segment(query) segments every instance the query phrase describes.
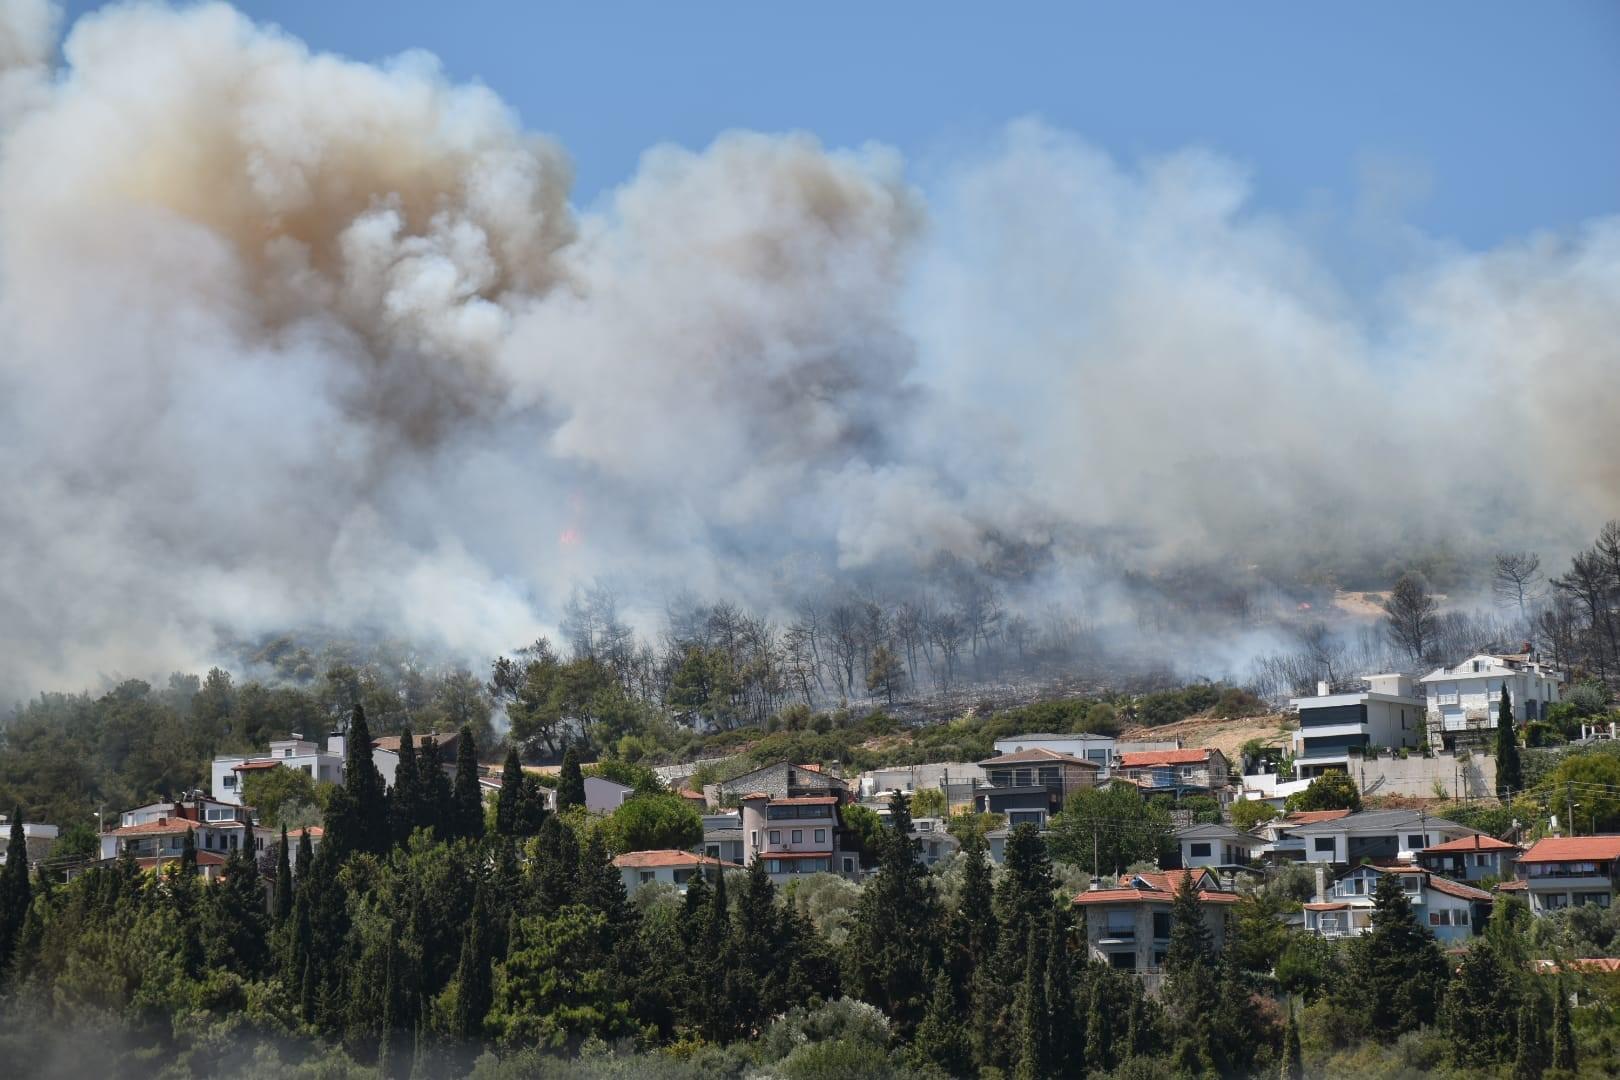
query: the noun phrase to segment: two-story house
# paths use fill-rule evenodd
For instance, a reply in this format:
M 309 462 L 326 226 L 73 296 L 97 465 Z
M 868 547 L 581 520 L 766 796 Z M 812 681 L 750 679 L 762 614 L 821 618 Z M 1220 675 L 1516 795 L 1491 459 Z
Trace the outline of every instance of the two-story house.
M 1331 938 L 1361 935 L 1371 930 L 1374 896 L 1380 877 L 1395 874 L 1420 924 L 1428 926 L 1441 942 L 1453 942 L 1471 937 L 1483 926 L 1493 899 L 1488 892 L 1435 874 L 1417 866 L 1381 866 L 1365 864 L 1346 872 L 1327 891 L 1320 888 L 1315 901 L 1304 905 L 1305 930 L 1311 933 Z
M 701 852 L 707 856 L 734 865 L 744 865 L 746 861 L 746 851 L 740 811 L 703 814 L 702 818 L 704 831 Z
M 270 740 L 266 754 L 249 756 L 231 755 L 214 758 L 211 767 L 211 793 L 214 799 L 239 805 L 243 802 L 242 790 L 247 776 L 255 772 L 283 767 L 303 771 L 315 781 L 336 784 L 342 782 L 345 764 L 342 733 L 334 732 L 327 736 L 324 746 L 298 735 L 286 739 Z
M 741 798 L 741 823 L 749 866 L 756 860 L 764 860 L 767 875 L 778 884 L 785 884 L 798 875 L 822 872 L 858 874 L 858 861 L 854 855 L 841 852 L 839 845 L 840 820 L 838 815 L 839 795 L 818 795 L 794 797 L 775 797 L 763 792 L 751 792 Z
M 1150 976 L 1159 974 L 1169 945 L 1174 894 L 1182 879 L 1191 874 L 1213 948 L 1218 952 L 1225 943 L 1225 912 L 1240 899 L 1236 893 L 1224 890 L 1215 874 L 1205 868 L 1133 875 L 1110 888 L 1095 880 L 1090 889 L 1074 897 L 1073 904 L 1084 913 L 1088 946 L 1092 957 L 1117 969 Z
M 1416 810 L 1360 811 L 1299 826 L 1289 830 L 1290 839 L 1301 846 L 1299 857 L 1308 862 L 1349 865 L 1373 861 L 1411 861 L 1424 849 L 1453 840 L 1477 834 L 1478 830 Z
M 25 850 L 19 853 L 31 868 L 49 856 L 59 837 L 59 828 L 55 825 L 26 822 L 22 824 Z M 10 841 L 11 819 L 9 814 L 0 814 L 0 865 L 4 865 L 12 855 L 9 849 Z
M 1040 748 L 989 757 L 977 764 L 985 771 L 986 786 L 974 790 L 975 811 L 1003 814 L 1009 826 L 1027 823 L 1043 827 L 1049 817 L 1061 810 L 1069 795 L 1078 790 L 1095 786 L 1101 767 L 1095 762 Z
M 923 817 L 913 819 L 911 829 L 908 835 L 912 842 L 919 862 L 926 866 L 932 867 L 960 851 L 960 842 L 948 832 L 944 818 Z
M 842 778 L 833 775 L 820 766 L 780 761 L 704 788 L 704 793 L 711 805 L 720 805 L 733 798 L 739 799 L 747 794 L 760 793 L 781 798 L 831 795 L 839 796 L 840 802 L 848 800 L 850 787 Z
M 1017 754 L 1029 750 L 1041 749 L 1095 763 L 1100 769 L 1098 779 L 1106 779 L 1108 769 L 1117 751 L 1117 740 L 1112 736 L 1076 732 L 1078 733 L 1029 733 L 1001 738 L 994 741 L 993 748 L 997 755 Z
M 1129 752 L 1120 754 L 1114 762 L 1112 776 L 1134 783 L 1146 794 L 1210 794 L 1224 800 L 1229 793 L 1229 773 L 1227 761 L 1219 750 L 1207 748 Z
M 1534 914 L 1540 915 L 1570 907 L 1591 904 L 1606 908 L 1612 905 L 1620 870 L 1620 834 L 1601 834 L 1584 837 L 1551 837 L 1537 841 L 1518 860 L 1517 875 Z
M 1297 830 L 1306 825 L 1347 817 L 1353 811 L 1343 809 L 1319 811 L 1297 811 L 1266 821 L 1255 827 L 1253 832 L 1264 844 L 1259 850 L 1262 856 L 1274 862 L 1293 861 L 1303 861 L 1308 844 L 1305 839 L 1295 835 Z
M 1526 643 L 1526 648 L 1518 654 L 1477 654 L 1457 664 L 1436 669 L 1420 680 L 1427 694 L 1428 741 L 1432 747 L 1454 748 L 1457 744 L 1485 744 L 1494 736 L 1502 692 L 1509 692 L 1515 723 L 1521 726 L 1531 720 L 1544 720 L 1548 706 L 1561 700 L 1564 675 L 1541 663 Z
M 1347 772 L 1351 752 L 1362 753 L 1377 747 L 1418 747 L 1427 737 L 1425 705 L 1410 676 L 1398 673 L 1366 676 L 1367 689 L 1333 694 L 1327 683 L 1320 683 L 1316 697 L 1296 698 L 1290 703 L 1297 710 L 1300 726 L 1293 736 L 1296 779 L 1311 779 L 1333 769 Z
M 252 808 L 199 796 L 191 799 L 155 803 L 125 811 L 120 817 L 119 825 L 100 834 L 102 860 L 113 860 L 128 852 L 143 868 L 157 868 L 180 858 L 187 832 L 193 832 L 200 872 L 212 880 L 231 853 L 245 847 L 260 856 L 274 840 L 270 830 L 254 823 Z
M 1426 869 L 1458 880 L 1475 882 L 1488 878 L 1505 879 L 1512 878 L 1521 850 L 1517 845 L 1483 834 L 1477 834 L 1430 846 L 1417 854 L 1417 862 Z
M 941 762 L 915 765 L 886 767 L 867 771 L 853 778 L 855 791 L 861 799 L 882 799 L 896 791 L 909 795 L 926 790 L 940 790 L 946 797 L 947 805 L 954 808 L 971 805 L 973 790 L 985 782 L 984 770 L 978 764 L 965 762 Z

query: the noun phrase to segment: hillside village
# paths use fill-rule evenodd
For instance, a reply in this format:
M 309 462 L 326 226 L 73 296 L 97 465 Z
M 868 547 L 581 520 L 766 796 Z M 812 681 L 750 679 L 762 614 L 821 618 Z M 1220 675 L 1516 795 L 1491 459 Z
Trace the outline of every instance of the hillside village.
M 1337 1006 L 1321 994 L 1338 948 L 1388 935 L 1393 918 L 1453 971 L 1452 1001 L 1475 954 L 1502 965 L 1504 948 L 1521 954 L 1538 996 L 1557 1030 L 1608 1031 L 1620 975 L 1620 929 L 1612 912 L 1620 865 L 1620 785 L 1583 769 L 1594 760 L 1620 772 L 1615 720 L 1590 717 L 1567 745 L 1542 752 L 1522 744 L 1560 705 L 1566 678 L 1530 652 L 1474 655 L 1419 676 L 1375 673 L 1350 690 L 1323 685 L 1282 712 L 1223 719 L 1214 715 L 1108 733 L 1014 730 L 994 737 L 986 757 L 848 769 L 840 762 L 733 755 L 654 767 L 566 755 L 560 767 L 480 762 L 472 731 L 371 737 L 362 711 L 327 737 L 272 739 L 260 753 L 215 757 L 208 789 L 107 814 L 91 853 L 53 852 L 60 831 L 51 822 L 7 821 L 7 958 L 21 966 L 40 944 L 30 926 L 77 886 L 146 876 L 161 896 L 189 877 L 266 921 L 266 954 L 308 949 L 297 941 L 312 882 L 324 860 L 419 843 L 412 833 L 508 852 L 521 876 L 557 858 L 600 867 L 609 909 L 654 911 L 667 895 L 691 910 L 737 890 L 767 896 L 838 950 L 848 948 L 869 896 L 896 888 L 895 875 L 913 875 L 912 904 L 937 905 L 978 876 L 1000 895 L 1016 880 L 1046 880 L 1059 913 L 1042 949 L 1064 948 L 1074 969 L 1121 977 L 1170 1027 L 1178 1007 L 1161 995 L 1187 980 L 1188 948 L 1220 972 L 1240 949 L 1250 1007 L 1287 1020 L 1281 1042 L 1220 1059 L 1248 1066 L 1294 1052 L 1301 1021 L 1317 1055 L 1334 1053 L 1309 1027 Z M 1575 1049 L 1517 1029 L 1496 1051 L 1504 1065 L 1526 1054 L 1560 1055 L 1568 1072 Z M 974 993 L 946 988 L 916 1003 L 970 1018 Z M 444 1035 L 496 1032 L 497 994 L 481 1017 L 445 1023 Z M 1439 990 L 1398 1029 L 1460 1024 L 1438 1011 Z M 367 799 L 384 808 L 374 840 L 355 817 Z M 697 959 L 679 946 L 665 961 L 688 968 Z M 305 1022 L 320 1026 L 321 1006 L 305 1000 Z M 1047 1039 L 1069 1021 L 1049 1014 Z M 511 970 L 491 950 L 489 971 Z M 901 746 L 892 732 L 870 745 Z

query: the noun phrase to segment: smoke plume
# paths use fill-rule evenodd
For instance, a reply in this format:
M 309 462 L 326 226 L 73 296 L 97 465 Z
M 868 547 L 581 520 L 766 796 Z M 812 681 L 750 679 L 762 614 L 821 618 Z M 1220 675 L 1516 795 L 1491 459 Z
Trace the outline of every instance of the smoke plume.
M 1122 566 L 1151 571 L 1184 559 L 1354 558 L 1428 541 L 1566 549 L 1614 511 L 1620 481 L 1620 218 L 1476 253 L 1424 242 L 1371 296 L 1341 284 L 1306 225 L 1254 210 L 1241 166 L 1204 150 L 1128 165 L 1036 120 L 1012 124 L 995 143 L 921 180 L 889 149 L 828 150 L 806 135 L 726 134 L 702 152 L 656 146 L 596 213 L 573 208 L 566 151 L 523 127 L 489 89 L 453 84 L 421 53 L 375 67 L 320 54 L 225 7 L 117 6 L 74 24 L 54 70 L 55 16 L 44 0 L 0 0 L 0 688 L 14 693 L 207 661 L 220 637 L 294 626 L 381 627 L 478 657 L 521 643 L 552 623 L 571 584 L 611 574 L 651 611 L 672 588 L 773 604 L 828 576 L 912 574 L 943 552 L 975 563 L 1035 550 L 1047 580 L 1095 587 Z

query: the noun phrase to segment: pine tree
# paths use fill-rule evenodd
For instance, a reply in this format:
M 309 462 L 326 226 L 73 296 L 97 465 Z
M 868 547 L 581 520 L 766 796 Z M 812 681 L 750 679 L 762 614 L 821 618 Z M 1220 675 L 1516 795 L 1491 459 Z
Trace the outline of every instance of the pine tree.
M 731 959 L 731 921 L 725 874 L 723 870 L 716 875 L 713 892 L 703 916 L 703 924 L 693 965 L 693 981 L 697 991 L 688 1003 L 690 1020 L 708 1041 L 725 1042 L 736 1029 L 737 1013 L 731 1006 L 731 992 L 735 984 Z
M 339 856 L 323 842 L 321 851 L 312 859 L 307 876 L 299 881 L 295 898 L 295 930 L 301 917 L 307 918 L 307 947 L 303 948 L 304 982 L 302 996 L 306 1019 L 322 1031 L 335 1031 L 342 1027 L 343 1001 L 337 996 L 343 977 L 349 923 L 347 893 L 339 874 Z
M 1281 1080 L 1304 1080 L 1304 1071 L 1302 1050 L 1296 1015 L 1290 1004 L 1284 1038 Z
M 254 978 L 262 973 L 269 960 L 267 949 L 267 922 L 263 884 L 256 859 L 245 843 L 241 848 L 232 851 L 225 867 L 223 879 L 208 890 L 208 929 L 206 940 L 213 964 L 239 972 L 246 978 Z
M 457 738 L 457 764 L 453 790 L 454 833 L 463 838 L 478 839 L 483 836 L 485 827 L 482 798 L 474 740 L 470 727 L 463 726 Z
M 530 872 L 535 881 L 535 894 L 538 910 L 548 916 L 573 900 L 579 864 L 579 849 L 574 831 L 555 816 L 546 819 L 538 835 L 536 858 L 530 863 Z
M 10 825 L 6 864 L 0 871 L 0 975 L 4 974 L 10 967 L 33 897 L 28 875 L 29 866 L 22 810 L 19 805 L 14 811 Z
M 1497 765 L 1496 792 L 1499 797 L 1518 792 L 1523 788 L 1522 767 L 1516 735 L 1510 691 L 1504 683 L 1500 697 L 1496 738 L 1496 761 Z
M 276 874 L 274 888 L 274 919 L 278 927 L 284 925 L 292 913 L 294 889 L 287 828 L 282 823 L 280 841 L 277 850 Z
M 763 1027 L 765 1020 L 794 1003 L 784 1000 L 782 983 L 777 974 L 777 960 L 781 955 L 781 917 L 775 905 L 775 887 L 765 872 L 763 859 L 755 858 L 750 865 L 743 889 L 736 906 L 731 947 L 731 978 L 734 989 L 728 996 L 746 1034 Z
M 451 1034 L 463 1039 L 474 1040 L 482 1037 L 485 1018 L 489 1010 L 492 998 L 491 952 L 488 937 L 488 913 L 485 891 L 481 886 L 476 895 L 471 917 L 465 931 L 456 975 L 457 985 Z
M 405 846 L 414 830 L 426 824 L 418 754 L 412 730 L 407 725 L 400 734 L 398 759 L 390 801 L 390 817 L 394 842 L 400 846 Z
M 969 833 L 958 856 L 963 862 L 962 885 L 955 914 L 952 938 L 964 955 L 963 972 L 989 962 L 995 951 L 997 927 L 995 915 L 991 870 L 983 839 L 976 833 Z
M 1572 1031 L 1568 1000 L 1568 991 L 1561 978 L 1554 989 L 1555 994 L 1553 1019 L 1552 1064 L 1554 1068 L 1572 1073 L 1577 1067 L 1576 1049 Z
M 584 780 L 577 751 L 573 746 L 569 746 L 564 755 L 559 776 L 556 805 L 559 812 L 585 805 L 585 795 Z

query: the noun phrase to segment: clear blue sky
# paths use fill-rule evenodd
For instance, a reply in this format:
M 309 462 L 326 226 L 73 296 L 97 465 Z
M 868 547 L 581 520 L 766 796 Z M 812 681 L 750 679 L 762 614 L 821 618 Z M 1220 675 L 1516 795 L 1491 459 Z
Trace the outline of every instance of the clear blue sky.
M 1620 196 L 1620 2 L 1218 3 L 786 3 L 684 2 L 536 4 L 485 0 L 245 0 L 238 6 L 321 49 L 370 60 L 418 47 L 439 55 L 452 77 L 486 82 L 519 111 L 528 127 L 558 135 L 576 160 L 579 202 L 588 202 L 629 175 L 644 148 L 667 139 L 698 148 L 725 129 L 809 130 L 833 146 L 881 140 L 920 160 L 982 137 L 1012 118 L 1034 113 L 1127 158 L 1199 143 L 1251 164 L 1261 206 L 1287 212 L 1320 201 L 1351 205 L 1363 162 L 1384 160 L 1428 181 L 1425 197 L 1405 210 L 1409 220 L 1433 233 L 1478 248 L 1539 228 L 1562 228 L 1616 209 Z M 70 16 L 101 5 L 73 0 Z

